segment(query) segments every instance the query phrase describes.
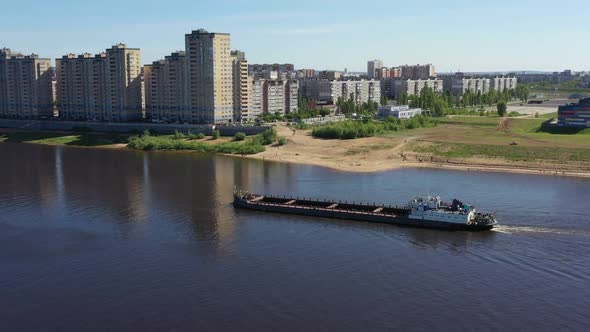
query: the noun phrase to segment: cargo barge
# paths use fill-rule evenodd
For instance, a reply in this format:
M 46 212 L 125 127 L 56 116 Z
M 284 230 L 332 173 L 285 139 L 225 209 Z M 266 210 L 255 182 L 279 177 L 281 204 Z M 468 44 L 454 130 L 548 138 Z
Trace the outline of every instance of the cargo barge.
M 371 204 L 360 204 L 344 202 L 325 201 L 301 198 L 269 196 L 240 191 L 235 191 L 234 196 L 233 207 L 264 212 L 291 214 L 316 217 L 340 219 L 389 224 L 408 227 L 425 228 L 449 230 L 478 231 L 491 230 L 497 222 L 494 214 L 477 213 L 474 207 L 456 200 L 449 204 L 443 202 L 440 197 L 420 196 L 413 199 L 405 206 L 391 206 Z

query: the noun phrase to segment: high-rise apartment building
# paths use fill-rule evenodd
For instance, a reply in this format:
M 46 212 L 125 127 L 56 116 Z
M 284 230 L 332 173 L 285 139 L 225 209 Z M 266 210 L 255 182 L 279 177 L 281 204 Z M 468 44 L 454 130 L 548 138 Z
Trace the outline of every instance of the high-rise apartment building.
M 380 102 L 381 94 L 380 81 L 374 80 L 360 80 L 356 81 L 331 81 L 332 89 L 332 101 L 337 102 L 338 98 L 342 98 L 347 101 L 352 95 L 352 97 L 356 104 L 360 104 L 370 102 Z
M 4 48 L 0 50 L 0 117 L 29 119 L 48 118 L 53 116 L 52 75 L 50 59 L 39 58 L 36 54 L 25 56 L 19 53 L 13 52 L 10 49 Z
M 373 79 L 376 78 L 376 70 L 377 70 L 383 67 L 383 64 L 381 60 L 372 60 L 367 62 L 367 74 L 369 79 Z
M 164 60 L 155 61 L 150 65 L 144 65 L 145 99 L 145 104 L 146 116 L 148 119 L 168 122 L 180 122 L 182 123 L 191 121 L 191 114 L 187 109 L 188 100 L 187 93 L 186 56 L 184 51 L 178 51 L 166 56 Z
M 245 56 L 245 53 L 240 51 L 231 51 L 233 83 L 233 99 L 234 115 L 233 122 L 246 122 L 250 120 L 249 108 L 250 104 L 251 84 L 248 73 L 248 63 Z
M 226 33 L 210 33 L 202 29 L 200 29 L 185 35 L 187 69 L 188 107 L 191 113 L 191 122 L 202 123 L 227 123 L 233 121 L 234 112 L 233 101 L 233 84 L 232 61 L 230 51 L 230 35 Z
M 141 65 L 140 50 L 136 48 L 129 48 L 124 44 L 117 44 L 103 53 L 95 55 L 87 54 L 78 55 L 70 54 L 56 60 L 56 74 L 57 78 L 56 91 L 59 117 L 70 120 L 95 121 L 122 122 L 139 120 L 142 116 L 141 71 Z

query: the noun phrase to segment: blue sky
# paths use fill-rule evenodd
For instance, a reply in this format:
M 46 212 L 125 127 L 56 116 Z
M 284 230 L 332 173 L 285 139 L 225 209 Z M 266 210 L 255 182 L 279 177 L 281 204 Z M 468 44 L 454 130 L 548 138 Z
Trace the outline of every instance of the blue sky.
M 250 63 L 290 62 L 298 68 L 366 70 L 366 61 L 375 58 L 382 59 L 387 66 L 432 62 L 439 71 L 554 70 L 590 70 L 589 20 L 590 0 L 537 1 L 515 0 L 480 1 L 476 0 L 429 0 L 415 1 L 379 0 L 365 1 L 331 0 L 299 1 L 235 0 L 170 0 L 166 1 L 106 0 L 93 1 L 75 0 L 26 0 L 12 1 L 4 0 L 0 10 L 0 46 L 27 53 L 35 52 L 45 57 L 55 58 L 67 53 L 98 52 L 120 41 L 142 49 L 142 62 L 148 63 L 184 46 L 184 34 L 193 29 L 204 28 L 210 31 L 232 33 L 232 48 L 245 51 Z

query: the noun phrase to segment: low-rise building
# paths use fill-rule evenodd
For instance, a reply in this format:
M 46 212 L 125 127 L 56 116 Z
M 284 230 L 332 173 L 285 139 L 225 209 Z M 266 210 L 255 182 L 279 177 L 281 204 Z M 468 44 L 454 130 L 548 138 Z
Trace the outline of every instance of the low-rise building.
M 406 119 L 414 117 L 422 114 L 422 109 L 418 108 L 411 109 L 408 105 L 397 105 L 399 106 L 391 105 L 381 106 L 378 109 L 378 116 L 381 118 L 386 118 L 391 116 L 397 118 L 402 119 Z
M 50 59 L 40 58 L 37 54 L 27 55 L 23 55 L 6 48 L 0 49 L 0 117 L 30 119 L 48 118 L 53 117 L 53 111 L 52 72 Z
M 566 127 L 590 128 L 590 98 L 584 98 L 586 99 L 581 99 L 578 103 L 565 105 L 558 107 L 558 125 Z

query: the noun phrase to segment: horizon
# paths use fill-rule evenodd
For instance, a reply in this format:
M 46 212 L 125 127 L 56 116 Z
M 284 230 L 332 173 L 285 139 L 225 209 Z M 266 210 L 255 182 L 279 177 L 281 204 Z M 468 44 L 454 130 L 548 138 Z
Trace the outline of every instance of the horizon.
M 474 4 L 465 0 L 455 0 L 442 4 L 429 0 L 422 5 L 404 3 L 396 4 L 380 0 L 364 7 L 368 12 L 346 6 L 349 1 L 326 0 L 320 3 L 305 1 L 298 8 L 265 0 L 246 3 L 222 0 L 212 4 L 198 4 L 183 0 L 165 8 L 155 7 L 156 1 L 132 1 L 121 3 L 108 0 L 98 3 L 68 3 L 64 0 L 58 0 L 50 7 L 35 6 L 35 0 L 6 4 L 1 18 L 5 23 L 0 31 L 4 38 L 0 46 L 25 54 L 37 53 L 40 57 L 55 59 L 67 54 L 99 53 L 119 42 L 142 51 L 142 66 L 184 48 L 184 34 L 202 28 L 210 32 L 231 33 L 231 49 L 244 51 L 249 63 L 292 63 L 298 69 L 334 70 L 365 73 L 367 61 L 378 58 L 388 67 L 410 64 L 432 63 L 438 73 L 461 72 L 534 72 L 589 71 L 590 67 L 584 55 L 590 53 L 590 45 L 577 42 L 585 38 L 584 14 L 590 7 L 589 3 L 577 0 L 567 0 L 558 4 L 544 0 L 536 2 L 534 7 L 502 0 L 492 4 Z M 557 17 L 562 8 L 578 8 L 575 12 Z M 545 22 L 560 22 L 559 18 L 568 24 L 538 25 Z M 136 15 L 129 19 L 129 10 L 134 10 Z

